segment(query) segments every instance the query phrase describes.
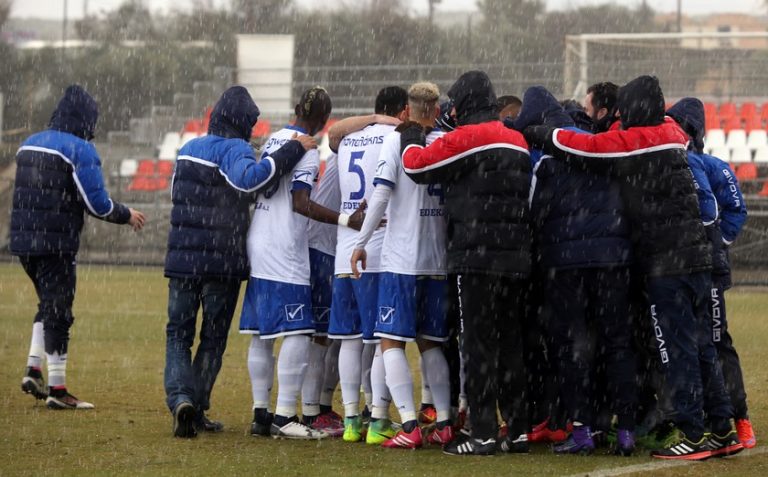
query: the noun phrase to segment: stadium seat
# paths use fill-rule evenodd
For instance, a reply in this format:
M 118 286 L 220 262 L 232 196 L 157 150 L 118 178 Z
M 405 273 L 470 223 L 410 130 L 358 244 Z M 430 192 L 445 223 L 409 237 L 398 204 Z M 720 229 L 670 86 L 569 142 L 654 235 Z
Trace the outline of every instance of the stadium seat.
M 254 126 L 252 130 L 251 137 L 259 138 L 269 136 L 271 129 L 271 125 L 270 121 L 266 120 L 259 120 Z
M 177 154 L 181 139 L 181 135 L 177 132 L 170 132 L 165 134 L 162 144 L 160 146 L 159 151 L 158 158 L 162 160 L 174 160 Z
M 717 115 L 717 106 L 713 103 L 709 102 L 705 102 L 704 105 L 705 116 L 713 116 Z
M 720 116 L 726 119 L 732 117 L 737 116 L 736 112 L 737 113 L 735 104 L 730 102 L 726 102 L 721 104 L 718 111 Z
M 705 142 L 706 146 L 711 149 L 721 147 L 725 145 L 726 139 L 725 132 L 721 129 L 710 129 L 708 128 L 706 133 Z
M 759 163 L 764 163 L 768 162 L 768 145 L 764 145 L 756 149 L 754 157 L 754 162 Z
M 748 133 L 755 130 L 762 130 L 763 128 L 762 121 L 759 117 L 755 115 L 748 118 L 744 118 L 744 128 Z
M 731 149 L 730 162 L 733 163 L 748 163 L 752 161 L 752 152 L 746 145 L 742 146 L 735 147 Z
M 169 185 L 169 179 L 172 173 L 174 161 L 167 161 L 165 160 L 157 161 L 149 159 L 140 161 L 136 173 L 128 187 L 128 191 L 145 191 L 152 192 L 167 189 Z
M 767 102 L 762 105 L 760 113 L 760 118 L 764 121 L 768 121 L 768 102 Z
M 752 163 L 746 163 L 737 167 L 735 173 L 738 180 L 742 182 L 757 179 L 758 175 L 757 166 Z
M 762 189 L 758 192 L 758 196 L 765 197 L 767 197 L 768 195 L 768 181 L 764 181 Z
M 722 127 L 726 132 L 730 132 L 732 130 L 743 129 L 742 123 L 742 119 L 735 115 L 727 117 L 723 117 Z
M 715 113 L 705 115 L 705 130 L 720 130 L 722 122 L 720 116 Z
M 170 177 L 173 173 L 174 166 L 175 162 L 174 160 L 158 160 L 156 167 L 156 172 L 158 176 L 165 177 Z
M 747 119 L 757 116 L 757 108 L 755 103 L 751 102 L 743 102 L 739 110 L 739 114 L 742 118 Z
M 121 177 L 132 177 L 136 174 L 138 167 L 138 161 L 134 159 L 123 159 L 120 164 L 119 175 Z
M 765 130 L 759 129 L 754 129 L 749 132 L 747 139 L 747 145 L 750 149 L 754 151 L 763 146 L 768 145 L 768 134 Z
M 714 147 L 710 149 L 710 155 L 714 156 L 720 159 L 725 162 L 730 162 L 730 149 L 723 145 L 721 146 Z
M 747 140 L 746 131 L 742 129 L 732 129 L 728 134 L 726 142 L 726 146 L 732 149 L 743 147 L 747 146 Z

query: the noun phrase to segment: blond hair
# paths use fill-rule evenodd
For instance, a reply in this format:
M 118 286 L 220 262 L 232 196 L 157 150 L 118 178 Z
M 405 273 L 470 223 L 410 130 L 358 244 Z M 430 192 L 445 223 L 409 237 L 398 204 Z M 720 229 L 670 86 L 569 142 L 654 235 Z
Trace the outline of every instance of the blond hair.
M 410 108 L 412 119 L 430 119 L 433 114 L 439 98 L 439 89 L 436 84 L 429 82 L 420 82 L 414 84 L 409 88 L 407 93 L 408 97 L 408 104 Z

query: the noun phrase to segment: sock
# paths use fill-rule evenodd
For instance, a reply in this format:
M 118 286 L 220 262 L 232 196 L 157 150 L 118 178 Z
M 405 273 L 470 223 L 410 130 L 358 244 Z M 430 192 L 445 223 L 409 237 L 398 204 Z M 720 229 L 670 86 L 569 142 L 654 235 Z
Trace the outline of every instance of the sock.
M 423 368 L 426 380 L 430 383 L 430 385 L 434 399 L 435 408 L 437 412 L 437 421 L 444 421 L 450 419 L 450 387 L 449 366 L 441 348 L 436 347 L 427 350 L 421 354 Z
M 322 390 L 320 396 L 320 407 L 321 413 L 331 412 L 335 390 L 339 383 L 339 370 L 338 365 L 341 340 L 333 340 L 326 353 L 325 360 L 325 367 L 323 377 L 323 381 Z
M 408 362 L 405 354 L 405 350 L 400 348 L 390 348 L 383 353 L 383 359 L 385 367 L 386 377 L 386 382 L 390 390 L 392 397 L 401 417 L 403 423 L 416 419 L 416 414 L 413 396 L 413 382 Z
M 321 389 L 323 382 L 323 374 L 325 366 L 325 355 L 328 347 L 315 342 L 310 342 L 309 347 L 307 371 L 303 382 L 301 391 L 302 399 L 302 414 L 304 418 L 316 416 L 320 413 L 320 399 Z
M 57 351 L 52 354 L 46 354 L 48 366 L 48 386 L 52 388 L 66 389 L 66 368 L 67 354 L 59 354 Z
M 380 345 L 376 345 L 371 370 L 371 384 L 373 395 L 371 414 L 371 419 L 385 419 L 389 418 L 389 407 L 391 400 L 391 396 L 385 378 L 385 372 L 383 359 Z
M 425 367 L 424 360 L 420 354 L 419 358 L 419 362 L 421 374 L 421 409 L 424 409 L 435 403 L 434 402 L 432 392 L 430 388 L 429 382 L 427 377 L 427 373 Z
M 277 362 L 277 370 L 278 388 L 275 414 L 280 416 L 291 417 L 296 415 L 296 402 L 301 390 L 303 381 L 307 368 L 310 343 L 310 337 L 306 335 L 291 335 L 283 338 Z
M 27 366 L 39 369 L 42 367 L 42 362 L 45 355 L 44 340 L 44 331 L 42 321 L 33 323 L 31 340 L 28 357 Z
M 253 335 L 248 351 L 247 364 L 252 386 L 253 406 L 254 409 L 269 409 L 270 393 L 274 378 L 274 358 L 273 353 L 274 339 L 263 340 L 258 336 Z
M 370 343 L 366 343 L 363 347 L 361 362 L 361 384 L 365 399 L 365 405 L 369 411 L 372 409 L 373 401 L 373 393 L 371 385 L 371 368 L 376 346 L 375 344 Z
M 340 380 L 340 384 L 344 409 L 345 417 L 350 417 L 357 416 L 359 411 L 361 376 L 361 356 L 363 348 L 362 338 L 342 340 L 340 347 L 338 363 Z
M 410 420 L 403 423 L 402 426 L 403 431 L 407 433 L 411 433 L 416 427 L 418 423 L 414 418 L 414 420 Z

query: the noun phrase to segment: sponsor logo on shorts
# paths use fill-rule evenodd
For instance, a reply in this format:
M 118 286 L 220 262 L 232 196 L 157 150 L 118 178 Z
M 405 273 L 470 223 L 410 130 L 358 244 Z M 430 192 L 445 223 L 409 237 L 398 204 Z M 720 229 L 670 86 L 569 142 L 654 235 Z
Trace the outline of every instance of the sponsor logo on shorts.
M 395 309 L 392 307 L 379 307 L 379 318 L 380 322 L 384 324 L 388 324 L 392 323 L 394 316 Z
M 305 304 L 289 304 L 284 306 L 287 319 L 290 322 L 301 321 L 304 319 L 303 312 Z

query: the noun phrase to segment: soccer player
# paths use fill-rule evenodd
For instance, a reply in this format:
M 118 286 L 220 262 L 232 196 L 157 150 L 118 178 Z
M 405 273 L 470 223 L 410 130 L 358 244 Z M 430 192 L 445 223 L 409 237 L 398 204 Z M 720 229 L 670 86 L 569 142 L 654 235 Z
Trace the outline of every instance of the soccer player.
M 501 121 L 508 120 L 515 120 L 517 117 L 522 107 L 522 103 L 521 99 L 513 95 L 509 95 L 505 96 L 498 97 L 499 118 Z
M 446 243 L 448 273 L 457 273 L 462 331 L 462 349 L 466 371 L 465 387 L 470 409 L 471 435 L 463 435 L 442 447 L 445 453 L 453 455 L 488 455 L 496 453 L 498 380 L 497 367 L 518 371 L 511 387 L 521 396 L 526 385 L 520 327 L 523 294 L 530 271 L 531 232 L 528 214 L 528 197 L 531 179 L 531 167 L 527 144 L 520 133 L 506 128 L 498 119 L 494 89 L 486 72 L 470 71 L 461 75 L 447 93 L 453 101 L 458 127 L 426 146 L 423 128 L 415 125 L 401 132 L 402 161 L 405 172 L 417 183 L 442 183 L 444 187 L 445 213 L 448 221 Z M 510 429 L 510 435 L 519 436 L 527 431 L 527 416 L 521 416 Z
M 615 122 L 616 104 L 619 87 L 615 84 L 610 82 L 602 82 L 591 85 L 588 89 L 583 102 L 584 110 L 591 119 L 593 123 L 592 132 L 597 133 L 608 131 L 611 125 Z
M 378 311 L 374 334 L 381 342 L 386 381 L 404 425 L 395 436 L 382 443 L 385 448 L 419 448 L 423 445 L 422 432 L 418 425 L 413 393 L 413 381 L 405 351 L 405 343 L 416 341 L 420 350 L 425 379 L 429 384 L 437 413 L 436 426 L 426 439 L 431 443 L 444 445 L 454 438 L 450 417 L 450 390 L 449 369 L 441 345 L 448 337 L 446 322 L 445 223 L 443 215 L 443 191 L 439 184 L 419 185 L 410 180 L 403 170 L 400 155 L 400 133 L 394 131 L 384 139 L 373 183 L 375 187 L 363 227 L 358 235 L 350 261 L 353 275 L 357 278 L 361 276 L 358 264 L 365 270 L 367 265 L 366 246 L 389 206 L 389 216 L 381 253 L 381 273 L 379 278 Z M 442 131 L 432 128 L 439 111 L 439 89 L 433 83 L 416 83 L 409 88 L 405 112 L 409 119 L 431 130 L 426 139 L 427 145 L 443 135 Z
M 144 214 L 112 200 L 104 186 L 100 158 L 92 143 L 98 117 L 98 106 L 94 99 L 79 85 L 68 87 L 53 113 L 47 130 L 33 134 L 23 142 L 16 155 L 17 167 L 14 186 L 10 230 L 10 252 L 17 257 L 34 286 L 39 302 L 32 329 L 32 335 L 26 370 L 21 385 L 22 391 L 46 402 L 49 409 L 93 409 L 93 404 L 78 399 L 67 390 L 66 370 L 70 328 L 74 320 L 72 313 L 76 280 L 76 259 L 85 212 L 101 220 L 118 224 L 129 224 L 136 231 L 141 230 L 145 222 Z M 47 388 L 42 373 L 42 360 L 46 357 L 48 377 Z
M 328 436 L 301 423 L 296 416 L 296 400 L 301 389 L 308 362 L 310 339 L 315 330 L 312 315 L 308 237 L 307 230 L 309 219 L 336 225 L 342 220 L 340 214 L 311 201 L 310 192 L 319 167 L 319 155 L 315 149 L 306 153 L 292 171 L 260 196 L 256 204 L 248 235 L 248 254 L 251 270 L 240 322 L 240 333 L 253 334 L 248 355 L 248 365 L 254 401 L 254 417 L 251 429 L 251 435 L 271 435 L 276 438 L 297 439 L 318 439 Z M 304 92 L 295 108 L 296 123 L 272 134 L 264 146 L 263 159 L 292 138 L 294 134 L 313 136 L 323 128 L 331 112 L 331 100 L 324 88 L 314 87 Z M 274 372 L 273 346 L 276 337 L 284 337 L 277 362 L 278 395 L 274 416 L 268 412 L 270 391 Z M 357 215 L 343 217 L 343 223 L 358 227 L 362 222 L 362 211 Z
M 195 437 L 198 431 L 220 431 L 224 427 L 218 422 L 209 420 L 205 415 L 210 406 L 210 395 L 221 364 L 242 281 L 248 277 L 248 260 L 246 252 L 246 234 L 249 222 L 249 207 L 258 192 L 277 183 L 281 176 L 291 171 L 306 150 L 317 146 L 309 136 L 286 141 L 281 149 L 274 149 L 258 163 L 249 141 L 259 114 L 258 108 L 245 88 L 235 85 L 224 92 L 212 111 L 207 135 L 188 142 L 179 152 L 173 178 L 171 224 L 164 273 L 169 279 L 169 291 L 165 378 L 167 404 L 174 417 L 174 435 L 183 438 Z M 191 351 L 196 331 L 196 316 L 202 305 L 202 320 L 199 344 L 193 361 Z
M 373 235 L 368 250 L 368 269 L 357 279 L 352 278 L 349 258 L 353 250 L 357 234 L 341 226 L 338 231 L 329 337 L 342 340 L 339 357 L 340 382 L 345 412 L 345 428 L 343 439 L 348 442 L 359 442 L 363 436 L 363 426 L 359 408 L 359 393 L 361 382 L 361 373 L 366 366 L 363 359 L 363 342 L 374 344 L 377 340 L 373 335 L 377 312 L 378 276 L 380 269 L 380 253 L 384 230 L 377 230 Z M 384 137 L 393 131 L 394 125 L 376 123 L 342 137 L 338 149 L 339 181 L 342 201 L 341 212 L 345 214 L 359 209 L 371 195 L 376 167 Z M 384 389 L 373 394 L 383 400 L 373 402 L 372 422 L 383 421 L 371 427 L 390 437 L 394 434 L 387 418 L 389 403 L 385 400 L 387 393 L 382 358 L 378 356 L 371 365 L 371 386 Z M 378 94 L 375 103 L 375 113 L 403 119 L 407 97 L 407 92 L 398 86 L 383 88 Z M 371 444 L 378 440 L 375 433 L 369 433 Z

